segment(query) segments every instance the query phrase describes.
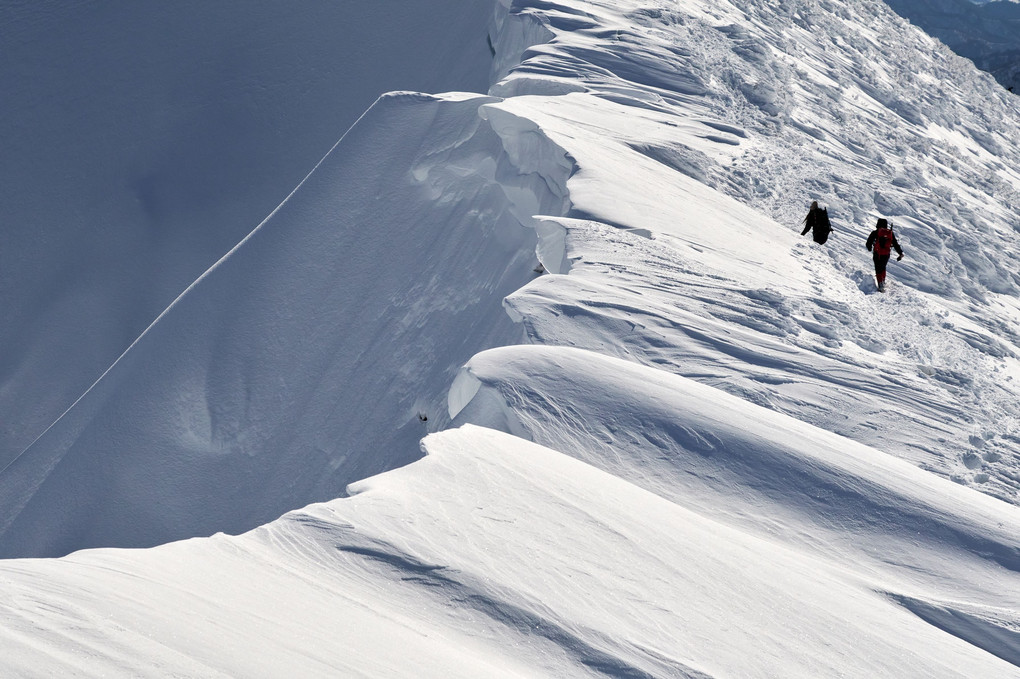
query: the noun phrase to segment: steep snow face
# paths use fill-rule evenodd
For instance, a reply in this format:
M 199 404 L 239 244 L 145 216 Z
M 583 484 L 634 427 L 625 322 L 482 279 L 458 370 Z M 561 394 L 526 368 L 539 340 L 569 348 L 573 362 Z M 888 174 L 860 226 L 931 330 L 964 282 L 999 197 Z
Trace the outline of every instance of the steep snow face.
M 530 130 L 507 123 L 496 134 L 477 111 L 493 99 L 474 95 L 431 96 L 406 93 L 382 97 L 278 210 L 176 301 L 77 404 L 0 474 L 4 555 L 60 554 L 91 545 L 144 546 L 219 530 L 239 532 L 273 519 L 291 508 L 341 495 L 347 483 L 404 464 L 419 455 L 417 440 L 445 423 L 445 393 L 456 368 L 481 349 L 519 340 L 520 331 L 501 308 L 501 299 L 533 278 L 535 237 L 528 214 L 564 212 L 563 190 L 536 170 L 516 166 L 504 147 L 524 146 L 532 159 L 541 154 L 527 139 Z
M 352 12 L 351 3 L 311 0 L 292 6 L 272 0 L 154 3 L 74 3 L 40 0 L 0 3 L 0 93 L 0 127 L 4 160 L 0 167 L 0 319 L 0 467 L 25 448 L 89 387 L 175 297 L 267 216 L 378 96 L 389 90 L 485 92 L 489 83 L 490 53 L 485 34 L 492 7 L 488 2 L 378 2 Z

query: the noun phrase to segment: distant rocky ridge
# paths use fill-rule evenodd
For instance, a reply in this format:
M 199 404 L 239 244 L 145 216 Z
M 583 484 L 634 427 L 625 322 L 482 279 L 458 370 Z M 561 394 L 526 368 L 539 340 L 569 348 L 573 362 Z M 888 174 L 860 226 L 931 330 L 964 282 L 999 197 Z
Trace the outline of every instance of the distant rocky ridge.
M 978 3 L 967 0 L 887 0 L 887 4 L 899 14 L 941 41 L 960 55 L 973 61 L 977 67 L 988 72 L 1005 87 L 1015 90 L 1020 83 L 1020 4 L 1006 0 Z

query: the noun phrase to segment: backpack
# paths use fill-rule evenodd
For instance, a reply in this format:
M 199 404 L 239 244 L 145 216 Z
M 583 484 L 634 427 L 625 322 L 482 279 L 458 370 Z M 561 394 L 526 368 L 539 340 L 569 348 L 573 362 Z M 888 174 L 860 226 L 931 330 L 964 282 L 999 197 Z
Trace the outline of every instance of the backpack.
M 888 229 L 881 229 L 878 234 L 876 241 L 880 249 L 887 251 L 891 249 L 892 241 L 892 232 Z
M 891 250 L 893 241 L 893 231 L 889 228 L 882 228 L 877 231 L 875 243 L 875 252 L 879 254 L 889 254 Z

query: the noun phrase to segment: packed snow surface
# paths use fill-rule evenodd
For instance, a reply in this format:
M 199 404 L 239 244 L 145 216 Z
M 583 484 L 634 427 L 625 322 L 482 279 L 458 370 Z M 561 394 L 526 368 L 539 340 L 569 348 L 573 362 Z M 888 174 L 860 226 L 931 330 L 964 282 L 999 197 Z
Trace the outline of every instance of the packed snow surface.
M 488 92 L 389 93 L 378 100 L 274 211 L 177 297 L 82 396 L 0 471 L 0 668 L 16 676 L 210 676 L 1017 677 L 1020 672 L 1020 259 L 1015 212 L 1020 205 L 1020 118 L 1014 96 L 879 2 L 477 1 L 492 21 L 462 45 L 487 44 Z M 864 241 L 879 216 L 891 220 L 907 256 L 890 264 L 889 292 L 877 293 Z M 836 231 L 822 247 L 799 233 L 810 200 L 827 205 Z

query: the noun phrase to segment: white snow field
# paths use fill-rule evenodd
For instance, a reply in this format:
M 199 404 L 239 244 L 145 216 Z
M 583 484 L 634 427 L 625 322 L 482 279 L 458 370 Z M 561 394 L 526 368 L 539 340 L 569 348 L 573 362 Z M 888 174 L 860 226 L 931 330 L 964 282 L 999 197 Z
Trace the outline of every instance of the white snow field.
M 0 674 L 13 676 L 362 677 L 1020 677 L 1020 221 L 1020 100 L 877 1 L 479 0 L 429 3 L 414 43 L 401 42 L 397 62 L 434 50 L 488 72 L 488 92 L 393 92 L 378 99 L 270 215 L 181 293 L 80 398 L 0 470 Z M 4 421 L 27 410 L 61 366 L 6 355 Z M 877 294 L 864 241 L 879 216 L 891 219 L 907 256 L 890 264 L 888 293 Z M 821 247 L 799 232 L 811 199 L 828 206 L 836 231 Z M 366 26 L 387 27 L 383 4 L 342 10 Z M 451 28 L 449 17 L 466 4 L 490 21 Z M 251 172 L 272 183 L 256 157 L 237 165 L 236 186 Z M 41 320 L 55 346 L 73 344 L 75 333 Z M 337 55 L 359 54 L 367 33 L 351 32 Z M 125 251 L 159 262 L 157 246 L 124 242 Z M 113 325 L 126 308 L 116 297 L 101 296 Z M 182 270 L 202 259 L 188 248 L 179 251 Z M 272 26 L 273 3 L 252 11 Z M 177 209 L 209 213 L 183 196 Z

